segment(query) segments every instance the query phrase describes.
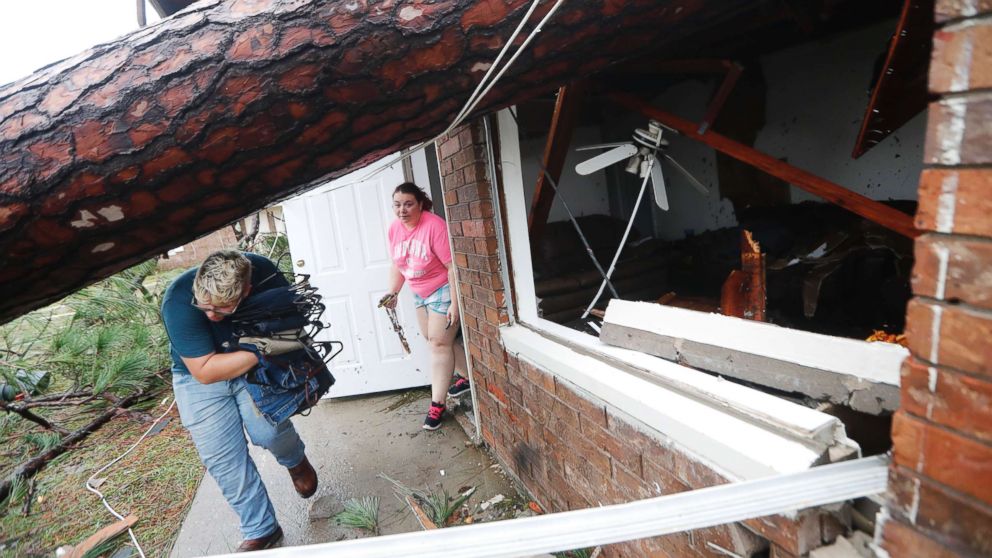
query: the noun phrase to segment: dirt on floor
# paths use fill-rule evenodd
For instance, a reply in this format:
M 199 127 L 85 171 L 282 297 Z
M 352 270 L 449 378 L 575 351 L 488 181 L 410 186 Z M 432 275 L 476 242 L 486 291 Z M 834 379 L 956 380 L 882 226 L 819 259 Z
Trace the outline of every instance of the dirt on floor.
M 378 498 L 378 532 L 383 535 L 423 529 L 407 501 L 400 498 L 394 480 L 405 488 L 447 494 L 451 503 L 462 493 L 473 490 L 468 500 L 453 513 L 447 525 L 491 521 L 534 514 L 539 508 L 518 493 L 512 481 L 484 450 L 474 445 L 456 421 L 449 418 L 438 431 L 426 431 L 421 426 L 430 400 L 426 389 L 325 401 L 315 407 L 309 416 L 292 419 L 307 445 L 307 455 L 317 470 L 321 482 L 316 495 L 305 501 L 294 492 L 287 472 L 265 450 L 250 449 L 275 506 L 285 537 L 283 546 L 296 546 L 373 536 L 374 532 L 341 524 L 338 516 L 349 500 L 373 496 Z M 226 504 L 212 478 L 205 477 L 171 556 L 175 558 L 231 552 L 240 540 L 236 516 Z

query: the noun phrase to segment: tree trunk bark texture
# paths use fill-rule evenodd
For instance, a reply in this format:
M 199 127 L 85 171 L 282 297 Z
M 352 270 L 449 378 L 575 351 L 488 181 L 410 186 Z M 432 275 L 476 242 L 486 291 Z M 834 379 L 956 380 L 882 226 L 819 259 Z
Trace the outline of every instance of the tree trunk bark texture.
M 43 69 L 29 77 L 0 88 L 0 270 L 0 322 L 4 322 L 135 263 L 217 229 L 269 203 L 369 163 L 443 130 L 476 85 L 529 6 L 524 0 L 346 0 L 204 0 L 166 20 Z M 556 89 L 560 84 L 597 71 L 617 61 L 672 43 L 754 1 L 660 0 L 568 0 L 487 98 L 476 115 Z M 550 10 L 552 2 L 544 0 L 532 21 Z

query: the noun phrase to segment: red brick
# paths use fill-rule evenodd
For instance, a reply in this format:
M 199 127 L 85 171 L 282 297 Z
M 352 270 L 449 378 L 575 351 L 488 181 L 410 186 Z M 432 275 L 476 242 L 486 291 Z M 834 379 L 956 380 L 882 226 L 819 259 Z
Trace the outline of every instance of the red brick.
M 453 190 L 444 192 L 444 203 L 446 207 L 451 207 L 458 203 L 458 199 L 457 192 Z
M 579 477 L 591 483 L 582 494 L 591 501 L 595 501 L 596 486 L 601 485 L 611 479 L 612 472 L 611 457 L 594 446 L 582 437 L 580 433 L 571 432 L 573 437 L 564 437 L 564 441 L 570 445 L 564 465 L 567 478 L 575 480 L 575 477 Z
M 477 220 L 466 220 L 461 223 L 464 236 L 469 237 L 481 237 L 486 235 L 486 229 L 484 221 L 475 219 Z
M 442 161 L 446 160 L 458 152 L 461 146 L 457 136 L 450 136 L 440 140 L 438 140 L 438 150 L 439 156 Z
M 987 95 L 968 95 L 949 98 L 931 104 L 928 114 L 928 127 L 924 152 L 924 162 L 930 164 L 956 165 L 961 164 L 984 164 L 992 162 L 992 126 L 988 126 L 988 122 L 992 121 L 992 99 Z
M 493 255 L 497 253 L 498 242 L 496 238 L 490 237 L 485 238 L 476 238 L 474 243 L 475 243 L 474 251 L 478 254 L 483 255 Z
M 489 188 L 489 183 L 488 174 L 485 165 L 481 163 L 476 163 L 478 164 L 469 165 L 463 168 L 462 170 L 464 174 L 465 184 L 485 183 L 486 187 Z
M 468 258 L 468 268 L 481 272 L 493 272 L 491 268 L 494 262 L 494 259 L 483 255 L 470 255 Z M 476 242 L 474 238 L 472 242 Z
M 950 30 L 938 30 L 934 35 L 929 84 L 930 90 L 935 93 L 961 92 L 992 87 L 992 24 L 987 20 L 976 20 L 971 26 L 955 27 Z
M 992 345 L 989 341 L 992 337 L 992 313 L 965 307 L 926 302 L 913 298 L 907 308 L 907 335 L 910 350 L 921 360 L 987 376 L 992 375 Z M 938 341 L 932 340 L 935 329 L 938 333 Z M 939 327 L 934 324 L 935 319 L 939 319 Z
M 927 419 L 987 442 L 992 442 L 992 382 L 940 367 L 929 367 L 918 359 L 909 358 L 904 362 L 901 375 L 902 409 L 916 416 Z M 929 389 L 932 380 L 935 390 Z
M 935 10 L 936 20 L 939 22 L 965 17 L 970 17 L 981 14 L 992 12 L 992 0 L 937 0 Z
M 495 398 L 505 405 L 510 403 L 505 392 L 499 386 L 494 383 L 487 386 L 487 391 L 492 394 Z
M 964 555 L 953 551 L 901 522 L 894 520 L 889 520 L 883 525 L 882 548 L 888 552 L 889 556 L 898 557 L 910 557 L 914 556 L 932 558 L 956 558 Z
M 960 301 L 976 306 L 992 309 L 992 274 L 987 270 L 992 260 L 992 240 L 977 239 L 928 234 L 917 239 L 915 246 L 915 262 L 913 270 L 913 290 L 916 294 L 948 301 Z
M 974 440 L 933 425 L 900 411 L 895 414 L 893 424 L 894 462 L 959 491 L 985 502 L 992 502 L 992 446 Z
M 616 461 L 620 463 L 628 470 L 634 474 L 640 476 L 642 472 L 641 454 L 633 445 L 625 440 L 613 436 L 599 424 L 580 413 L 580 426 L 583 436 L 587 438 L 589 442 L 609 455 Z
M 649 490 L 648 485 L 640 475 L 628 469 L 614 459 L 613 464 L 613 478 L 618 487 L 626 497 L 624 500 L 619 500 L 613 503 L 621 503 L 625 501 L 650 498 L 657 495 L 651 490 Z
M 987 218 L 992 212 L 992 169 L 982 168 L 980 169 L 925 169 L 921 175 L 919 191 L 919 204 L 915 221 L 916 227 L 922 230 L 992 237 L 992 219 Z
M 469 203 L 481 200 L 487 200 L 491 197 L 489 185 L 487 184 L 476 183 L 463 186 L 457 190 L 459 201 L 463 203 Z
M 543 370 L 538 367 L 525 362 L 521 361 L 520 366 L 529 381 L 541 387 L 549 393 L 553 393 L 555 388 L 554 376 L 549 372 Z
M 462 237 L 452 238 L 452 247 L 453 251 L 467 254 L 471 254 L 475 253 L 475 240 L 472 238 Z M 460 272 L 460 276 L 465 280 L 465 274 Z
M 602 402 L 592 401 L 588 400 L 577 392 L 575 386 L 564 380 L 559 377 L 555 377 L 555 395 L 564 403 L 571 407 L 593 424 L 603 428 L 607 428 L 607 423 L 605 406 Z
M 463 267 L 467 266 L 468 260 L 466 255 L 461 253 L 456 252 L 453 256 L 453 260 L 456 266 Z
M 890 513 L 898 520 L 912 525 L 953 548 L 967 548 L 972 553 L 985 556 L 992 556 L 992 508 L 958 492 L 937 484 L 902 467 L 892 467 L 890 471 L 888 496 Z
M 500 324 L 500 316 L 499 312 L 495 309 L 490 307 L 485 307 L 485 319 L 491 324 Z
M 469 299 L 460 301 L 461 303 L 463 312 L 478 317 L 476 318 L 484 319 L 485 315 L 485 308 L 476 301 Z
M 448 208 L 446 218 L 450 221 L 463 221 L 470 218 L 470 212 L 468 204 L 459 204 Z
M 447 177 L 450 176 L 453 171 L 453 165 L 451 159 L 442 159 L 441 164 L 441 172 L 443 179 L 444 177 L 443 184 L 445 190 L 449 190 Z

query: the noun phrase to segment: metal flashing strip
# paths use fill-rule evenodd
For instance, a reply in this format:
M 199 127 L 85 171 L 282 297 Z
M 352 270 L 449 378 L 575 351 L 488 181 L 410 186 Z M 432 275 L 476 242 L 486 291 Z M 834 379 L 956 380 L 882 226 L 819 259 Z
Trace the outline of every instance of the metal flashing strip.
M 693 530 L 834 503 L 884 492 L 886 488 L 888 462 L 883 456 L 867 458 L 818 467 L 802 472 L 713 487 L 627 503 L 496 522 L 345 541 L 257 551 L 257 558 L 339 556 L 358 558 L 447 558 L 455 548 L 459 556 L 470 558 L 492 558 L 522 556 L 596 546 Z

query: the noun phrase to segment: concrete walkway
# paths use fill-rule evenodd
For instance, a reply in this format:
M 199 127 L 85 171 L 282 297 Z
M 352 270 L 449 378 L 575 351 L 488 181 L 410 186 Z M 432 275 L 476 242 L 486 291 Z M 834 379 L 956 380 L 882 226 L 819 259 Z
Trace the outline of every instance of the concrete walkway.
M 441 429 L 431 432 L 421 429 L 430 396 L 426 389 L 321 402 L 307 417 L 296 417 L 292 420 L 307 446 L 307 455 L 319 474 L 319 491 L 308 500 L 301 499 L 295 492 L 287 472 L 268 452 L 252 446 L 251 453 L 266 485 L 285 535 L 283 546 L 295 546 L 370 536 L 361 530 L 336 525 L 333 519 L 349 498 L 376 495 L 380 498 L 379 519 L 381 535 L 419 530 L 420 526 L 408 508 L 394 496 L 392 484 L 378 476 L 381 472 L 414 489 L 435 488 L 439 482 L 452 496 L 467 485 L 478 487 L 468 504 L 473 507 L 499 494 L 514 498 L 517 493 L 486 453 L 471 445 L 464 431 L 453 419 L 447 418 Z M 171 553 L 171 558 L 181 558 L 233 552 L 241 540 L 236 516 L 227 504 L 213 479 L 205 475 Z

